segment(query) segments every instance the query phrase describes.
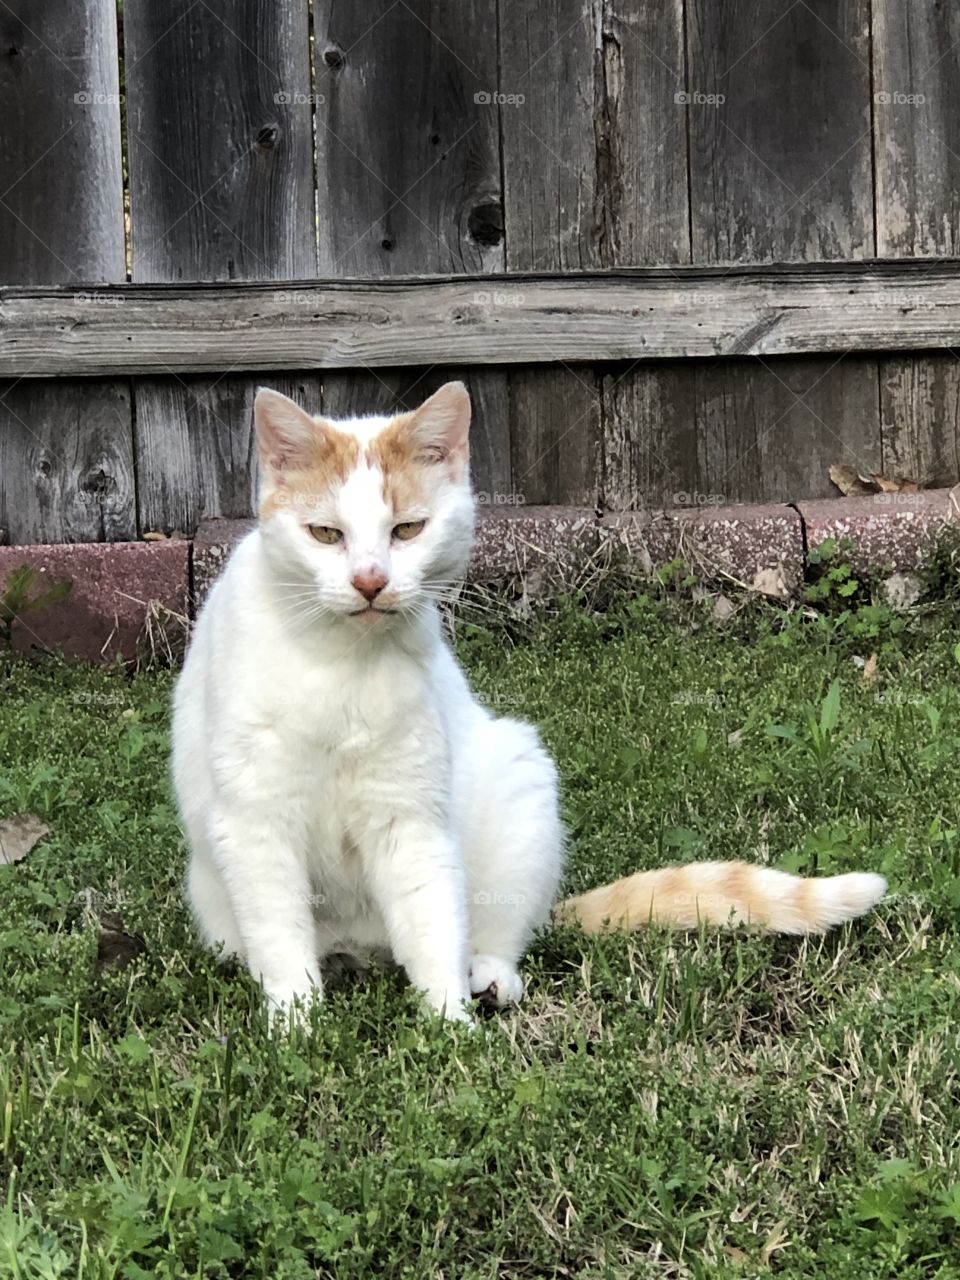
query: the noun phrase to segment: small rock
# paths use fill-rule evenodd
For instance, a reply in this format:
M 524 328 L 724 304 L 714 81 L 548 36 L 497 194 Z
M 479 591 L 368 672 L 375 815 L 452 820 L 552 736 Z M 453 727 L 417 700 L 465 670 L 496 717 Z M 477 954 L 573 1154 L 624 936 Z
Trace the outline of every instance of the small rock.
M 917 575 L 910 573 L 894 573 L 884 580 L 882 584 L 882 594 L 888 606 L 895 611 L 905 611 L 917 604 L 922 594 L 922 585 Z
M 761 569 L 755 574 L 751 585 L 753 590 L 770 597 L 782 600 L 789 600 L 793 594 L 796 586 L 790 573 L 782 565 L 775 569 L 769 568 Z
M 722 594 L 716 597 L 713 607 L 712 614 L 714 619 L 717 623 L 722 624 L 730 620 L 737 613 L 737 608 L 729 598 Z

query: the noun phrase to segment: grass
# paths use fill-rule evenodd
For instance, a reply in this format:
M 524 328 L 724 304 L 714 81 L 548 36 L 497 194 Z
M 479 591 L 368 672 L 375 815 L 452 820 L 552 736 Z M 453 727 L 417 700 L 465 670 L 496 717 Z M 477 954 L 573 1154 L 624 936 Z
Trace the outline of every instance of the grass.
M 0 1277 L 280 1278 L 741 1276 L 952 1277 L 960 1275 L 960 1052 L 960 693 L 956 605 L 946 605 L 901 629 L 890 620 L 778 624 L 774 612 L 750 613 L 719 631 L 701 610 L 643 598 L 615 601 L 600 615 L 571 606 L 523 627 L 460 625 L 459 650 L 491 707 L 535 720 L 561 766 L 571 841 L 567 888 L 575 891 L 639 867 L 698 857 L 743 857 L 804 871 L 883 870 L 893 896 L 865 921 L 818 940 L 656 932 L 591 941 L 573 932 L 546 931 L 528 959 L 529 996 L 521 1010 L 458 1032 L 425 1017 L 397 973 L 341 976 L 305 1029 L 283 1042 L 266 1035 L 257 992 L 244 972 L 220 967 L 197 944 L 179 894 L 185 856 L 166 782 L 170 677 L 0 659 L 0 814 L 38 813 L 54 833 L 23 862 L 0 870 Z M 876 684 L 866 685 L 853 658 L 881 654 Z

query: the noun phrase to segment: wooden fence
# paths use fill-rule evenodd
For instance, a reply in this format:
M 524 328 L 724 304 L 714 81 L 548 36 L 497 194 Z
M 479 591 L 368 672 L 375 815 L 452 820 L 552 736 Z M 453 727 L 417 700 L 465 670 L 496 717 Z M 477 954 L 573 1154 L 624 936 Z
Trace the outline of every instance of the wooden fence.
M 960 258 L 960 9 L 936 0 L 206 0 L 4 0 L 0 16 L 0 524 L 12 542 L 132 539 L 151 529 L 192 531 L 204 515 L 246 516 L 253 500 L 250 400 L 263 380 L 334 416 L 414 403 L 451 375 L 465 378 L 475 399 L 475 481 L 488 500 L 625 507 L 708 501 L 786 500 L 831 494 L 827 471 L 833 461 L 948 484 L 960 476 L 960 274 L 950 258 Z

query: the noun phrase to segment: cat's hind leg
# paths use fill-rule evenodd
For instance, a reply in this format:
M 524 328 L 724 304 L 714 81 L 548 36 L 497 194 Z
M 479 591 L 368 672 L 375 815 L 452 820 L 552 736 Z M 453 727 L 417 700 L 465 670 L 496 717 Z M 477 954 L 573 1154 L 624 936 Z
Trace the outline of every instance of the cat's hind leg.
M 467 870 L 470 941 L 470 990 L 493 1008 L 520 1001 L 524 990 L 518 964 L 536 929 L 547 920 L 556 892 L 563 865 L 563 834 L 560 820 L 555 767 L 532 726 L 506 718 L 479 724 L 470 745 L 468 801 L 464 809 L 463 845 Z
M 215 950 L 219 948 L 223 959 L 233 957 L 244 960 L 243 945 L 236 919 L 222 879 L 202 843 L 192 839 L 193 850 L 187 872 L 187 896 L 205 944 Z

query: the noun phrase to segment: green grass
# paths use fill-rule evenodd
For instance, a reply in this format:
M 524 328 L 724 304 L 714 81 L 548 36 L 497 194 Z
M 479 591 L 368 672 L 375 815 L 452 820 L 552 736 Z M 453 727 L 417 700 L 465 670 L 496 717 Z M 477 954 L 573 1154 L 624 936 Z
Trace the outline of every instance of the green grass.
M 244 973 L 220 967 L 197 944 L 179 894 L 185 855 L 166 782 L 170 677 L 0 660 L 0 816 L 35 811 L 54 831 L 28 859 L 0 872 L 0 1277 L 365 1277 L 740 1276 L 919 1277 L 960 1275 L 960 1052 L 960 677 L 957 608 L 948 605 L 904 629 L 793 623 L 778 633 L 774 613 L 750 615 L 719 632 L 703 613 L 640 599 L 595 615 L 569 607 L 542 624 L 459 628 L 461 654 L 489 705 L 536 721 L 560 765 L 572 845 L 566 888 L 575 891 L 637 868 L 698 857 L 744 857 L 804 870 L 882 869 L 893 896 L 866 920 L 819 940 L 656 932 L 590 941 L 571 931 L 545 933 L 531 952 L 524 1007 L 463 1032 L 429 1020 L 395 972 L 340 977 L 306 1027 L 284 1042 L 267 1036 L 256 989 Z M 128 965 L 103 964 L 101 933 L 120 924 L 146 946 Z M 864 687 L 853 655 L 882 654 L 877 684 Z

